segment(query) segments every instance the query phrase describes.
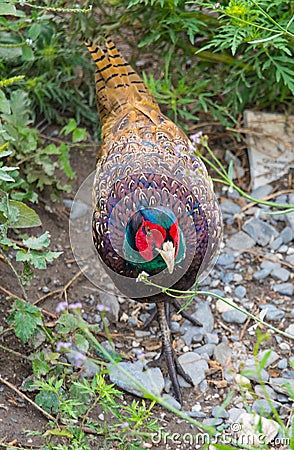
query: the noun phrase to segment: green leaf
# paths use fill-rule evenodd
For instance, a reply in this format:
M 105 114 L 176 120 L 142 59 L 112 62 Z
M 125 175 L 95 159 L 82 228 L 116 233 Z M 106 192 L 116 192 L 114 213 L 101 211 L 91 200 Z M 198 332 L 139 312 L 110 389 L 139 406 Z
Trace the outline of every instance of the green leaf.
M 16 10 L 15 6 L 11 3 L 4 2 L 0 1 L 0 15 L 12 15 L 12 16 L 16 15 Z
M 40 376 L 45 375 L 49 372 L 51 368 L 50 367 L 45 360 L 43 354 L 40 354 L 38 358 L 33 359 L 32 365 L 33 371 L 35 376 L 39 378 Z
M 18 212 L 18 216 L 17 220 L 9 227 L 16 228 L 27 228 L 41 226 L 41 221 L 37 213 L 31 208 L 22 202 L 17 201 L 13 200 L 10 200 L 9 202 L 11 206 L 17 208 Z
M 30 303 L 24 302 L 17 300 L 13 307 L 12 313 L 8 320 L 13 324 L 15 333 L 18 338 L 24 343 L 28 341 L 38 326 L 42 326 L 42 315 L 40 309 Z
M 0 92 L 0 112 L 7 114 L 10 114 L 10 103 L 8 99 L 6 97 L 3 91 L 1 89 Z
M 15 179 L 11 177 L 11 176 L 7 174 L 7 171 L 6 171 L 1 168 L 0 169 L 0 180 L 2 180 L 8 182 L 14 182 L 15 180 Z
M 41 24 L 39 23 L 33 23 L 31 27 L 28 30 L 28 37 L 33 40 L 37 39 L 40 34 L 42 30 Z
M 54 413 L 58 413 L 59 401 L 57 394 L 53 392 L 47 391 L 41 391 L 41 392 L 37 394 L 35 398 L 35 402 L 42 408 L 49 413 L 53 412 Z
M 59 151 L 60 149 L 59 161 L 60 169 L 62 169 L 68 178 L 72 180 L 75 175 L 75 172 L 71 169 L 69 155 L 69 149 L 67 145 L 63 143 L 60 146 Z
M 34 54 L 32 49 L 31 46 L 27 45 L 26 45 L 22 47 L 22 60 L 25 61 L 33 61 L 34 59 Z
M 86 139 L 86 129 L 84 128 L 77 128 L 73 131 L 72 138 L 72 142 L 74 143 L 82 141 Z
M 48 247 L 50 243 L 50 235 L 48 231 L 47 231 L 38 237 L 31 237 L 25 240 L 23 240 L 23 244 L 30 249 L 37 250 L 39 250 L 45 247 Z
M 64 133 L 66 135 L 70 134 L 72 132 L 77 128 L 77 124 L 75 119 L 71 118 L 68 123 L 67 125 L 62 128 L 61 133 Z
M 77 326 L 77 321 L 73 314 L 62 314 L 58 320 L 56 325 L 56 329 L 57 333 L 66 334 L 67 334 L 75 330 Z
M 85 353 L 88 351 L 89 347 L 89 343 L 88 341 L 82 334 L 78 333 L 77 333 L 75 337 L 75 343 L 79 351 Z

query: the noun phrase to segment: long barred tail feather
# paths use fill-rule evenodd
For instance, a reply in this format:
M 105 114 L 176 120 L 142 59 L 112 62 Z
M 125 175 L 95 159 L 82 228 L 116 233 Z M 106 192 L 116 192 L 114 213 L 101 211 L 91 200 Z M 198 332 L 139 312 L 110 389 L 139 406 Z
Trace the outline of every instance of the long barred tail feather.
M 85 42 L 97 67 L 95 75 L 96 93 L 99 112 L 102 123 L 110 113 L 114 114 L 124 109 L 129 105 L 133 105 L 137 104 L 138 109 L 146 109 L 146 105 L 150 108 L 158 110 L 158 106 L 144 83 L 137 73 L 133 69 L 123 58 L 120 54 L 116 46 L 108 36 L 105 40 L 105 50 L 89 41 Z

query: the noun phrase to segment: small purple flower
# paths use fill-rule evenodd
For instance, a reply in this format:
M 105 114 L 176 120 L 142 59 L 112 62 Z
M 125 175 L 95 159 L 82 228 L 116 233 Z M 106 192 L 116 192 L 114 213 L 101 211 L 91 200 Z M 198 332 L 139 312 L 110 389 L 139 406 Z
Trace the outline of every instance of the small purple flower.
M 72 345 L 70 342 L 65 342 L 59 341 L 56 346 L 57 353 L 58 352 L 66 351 L 70 349 Z
M 137 354 L 137 359 L 141 361 L 144 361 L 145 359 L 145 353 L 142 351 L 141 353 Z
M 81 302 L 77 302 L 75 303 L 69 304 L 68 308 L 74 310 L 78 310 L 82 309 L 82 304 Z
M 74 358 L 74 365 L 77 366 L 81 366 L 83 362 L 87 359 L 86 355 L 85 355 L 82 353 L 77 351 L 76 353 L 75 351 Z
M 202 131 L 200 131 L 190 136 L 190 138 L 193 143 L 194 144 L 199 145 L 201 142 L 201 138 L 203 134 Z
M 57 304 L 56 310 L 57 314 L 60 314 L 61 312 L 66 310 L 67 308 L 67 302 L 61 302 Z
M 129 423 L 127 422 L 123 422 L 125 423 L 120 424 L 120 428 L 123 429 L 128 428 L 129 427 Z
M 109 307 L 102 304 L 98 304 L 97 307 L 98 311 L 101 312 L 109 312 L 110 310 L 110 308 Z

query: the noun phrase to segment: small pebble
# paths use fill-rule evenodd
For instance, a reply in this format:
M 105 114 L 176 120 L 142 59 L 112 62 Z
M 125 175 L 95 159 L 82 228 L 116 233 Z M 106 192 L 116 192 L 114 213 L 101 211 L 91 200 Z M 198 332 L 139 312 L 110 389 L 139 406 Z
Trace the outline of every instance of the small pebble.
M 214 349 L 214 354 L 213 352 L 214 359 L 218 362 L 223 366 L 224 366 L 229 363 L 230 359 L 232 355 L 232 349 L 225 343 L 219 343 Z
M 222 313 L 222 318 L 225 322 L 230 323 L 235 323 L 242 324 L 246 321 L 247 317 L 245 314 L 235 309 L 231 309 L 233 310 L 226 311 Z
M 292 296 L 294 291 L 294 286 L 292 283 L 288 282 L 288 283 L 275 284 L 272 289 L 276 292 L 277 292 L 283 295 Z
M 267 417 L 271 415 L 272 413 L 272 408 L 273 408 L 269 402 L 265 399 L 259 399 L 255 400 L 252 406 L 252 410 L 258 414 L 259 414 L 264 417 Z
M 272 274 L 273 278 L 278 279 L 285 282 L 288 281 L 288 280 L 290 276 L 290 271 L 284 268 L 280 268 L 278 269 L 273 271 Z
M 220 255 L 217 261 L 217 265 L 225 266 L 229 266 L 233 264 L 235 259 L 234 255 L 228 253 L 224 253 Z
M 211 413 L 212 417 L 222 418 L 225 419 L 229 418 L 229 414 L 225 409 L 220 406 L 217 406 L 213 408 Z
M 286 358 L 284 358 L 280 360 L 277 366 L 278 368 L 278 369 L 282 370 L 287 368 L 288 364 L 288 362 Z
M 263 280 L 264 279 L 271 273 L 271 269 L 267 269 L 265 268 L 263 269 L 262 269 L 258 271 L 253 274 L 253 278 L 259 281 Z
M 235 294 L 237 297 L 242 299 L 243 298 L 246 296 L 246 288 L 243 286 L 240 285 L 235 288 Z

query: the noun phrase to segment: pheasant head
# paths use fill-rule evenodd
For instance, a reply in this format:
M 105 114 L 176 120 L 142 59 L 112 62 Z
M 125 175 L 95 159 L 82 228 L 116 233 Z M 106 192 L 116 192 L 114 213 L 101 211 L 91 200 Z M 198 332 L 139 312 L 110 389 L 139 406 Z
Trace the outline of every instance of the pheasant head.
M 168 208 L 163 206 L 155 207 L 142 207 L 136 213 L 132 215 L 127 224 L 125 236 L 124 249 L 125 259 L 138 268 L 147 272 L 150 274 L 157 273 L 167 268 L 170 274 L 173 272 L 175 264 L 179 263 L 185 257 L 185 246 L 184 237 L 174 213 Z

